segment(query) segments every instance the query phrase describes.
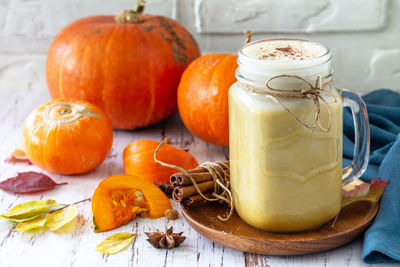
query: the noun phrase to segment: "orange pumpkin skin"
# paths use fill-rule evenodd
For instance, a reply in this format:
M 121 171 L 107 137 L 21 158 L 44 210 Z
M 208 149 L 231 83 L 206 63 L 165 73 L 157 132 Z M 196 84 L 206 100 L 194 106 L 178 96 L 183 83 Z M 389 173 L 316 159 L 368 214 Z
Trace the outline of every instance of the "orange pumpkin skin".
M 209 54 L 198 58 L 190 64 L 183 74 L 178 89 L 178 107 L 182 120 L 189 131 L 204 141 L 215 144 L 225 146 L 229 146 L 229 126 L 228 103 L 228 92 L 231 85 L 236 82 L 235 73 L 237 66 L 237 56 L 230 54 Z
M 136 213 L 132 212 L 132 211 L 135 206 L 133 194 L 138 191 L 144 196 L 145 201 L 146 215 L 152 218 L 156 218 L 163 217 L 166 209 L 170 209 L 172 208 L 168 198 L 156 185 L 138 177 L 130 175 L 116 175 L 107 178 L 100 182 L 95 191 L 92 198 L 92 205 L 93 221 L 95 225 L 95 232 L 101 232 L 111 230 L 129 222 L 132 219 L 136 217 Z M 124 191 L 124 194 L 119 194 Z
M 190 62 L 200 55 L 199 47 L 188 31 L 173 20 L 160 16 L 140 15 L 140 23 L 116 23 L 113 16 L 96 16 L 80 19 L 67 26 L 57 35 L 48 52 L 46 72 L 48 88 L 52 98 L 72 98 L 84 100 L 94 103 L 106 112 L 112 122 L 113 127 L 117 129 L 133 129 L 153 124 L 162 120 L 176 112 L 176 97 L 177 89 L 181 75 Z
M 106 114 L 99 108 L 90 103 L 82 101 L 67 99 L 55 99 L 40 106 L 30 113 L 25 122 L 23 132 L 24 146 L 28 157 L 31 162 L 42 169 L 52 172 L 62 174 L 78 174 L 87 172 L 95 168 L 103 162 L 110 150 L 112 145 L 113 139 L 112 125 Z
M 162 184 L 166 183 L 171 175 L 178 172 L 180 172 L 171 168 L 165 167 L 154 161 L 154 152 L 160 143 L 161 142 L 150 140 L 136 140 L 125 148 L 123 154 L 125 174 L 128 174 L 137 176 L 149 181 Z M 168 144 L 164 144 L 157 153 L 157 159 L 163 162 L 175 165 L 183 168 L 187 170 L 195 168 L 199 165 L 195 158 L 189 153 Z

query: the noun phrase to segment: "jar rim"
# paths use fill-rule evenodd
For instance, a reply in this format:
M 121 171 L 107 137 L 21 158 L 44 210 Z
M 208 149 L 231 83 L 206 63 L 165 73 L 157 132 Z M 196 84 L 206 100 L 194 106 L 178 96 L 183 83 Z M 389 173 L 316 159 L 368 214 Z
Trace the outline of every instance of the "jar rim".
M 247 60 L 253 61 L 256 62 L 263 62 L 263 61 L 257 58 L 252 57 L 244 53 L 244 49 L 252 45 L 258 44 L 259 43 L 277 41 L 298 41 L 316 44 L 317 45 L 319 45 L 325 49 L 325 53 L 317 57 L 310 58 L 299 61 L 291 61 L 292 64 L 302 64 L 317 60 L 328 56 L 329 57 L 328 61 L 331 57 L 330 55 L 331 53 L 331 49 L 330 51 L 329 47 L 322 43 L 303 39 L 299 38 L 273 38 L 271 39 L 266 39 L 256 40 L 248 43 L 241 47 L 238 51 L 238 53 L 239 57 L 243 57 Z M 269 63 L 267 64 L 278 64 L 287 63 L 287 61 L 276 60 L 272 61 L 271 60 L 267 62 Z
M 240 81 L 260 87 L 271 77 L 282 75 L 300 76 L 312 83 L 316 80 L 318 75 L 320 75 L 324 78 L 328 78 L 333 73 L 331 65 L 332 55 L 330 49 L 326 46 L 320 43 L 301 39 L 289 38 L 277 38 L 273 39 L 267 39 L 257 40 L 247 44 L 240 48 L 238 54 L 239 55 L 237 59 L 238 67 L 235 75 L 238 81 Z M 283 41 L 299 41 L 317 45 L 322 47 L 325 51 L 317 57 L 307 58 L 303 60 L 264 60 L 245 53 L 243 50 L 250 46 L 264 42 Z
M 251 86 L 256 87 L 261 89 L 261 88 L 266 90 L 265 83 L 260 84 L 259 82 L 247 78 L 240 74 L 239 69 L 236 69 L 235 72 L 235 76 L 238 82 L 242 82 Z M 334 71 L 331 69 L 329 73 L 323 76 L 322 77 L 323 80 L 327 82 L 332 80 L 334 75 Z M 257 94 L 259 93 L 255 93 L 253 94 Z M 259 86 L 262 85 L 261 87 Z

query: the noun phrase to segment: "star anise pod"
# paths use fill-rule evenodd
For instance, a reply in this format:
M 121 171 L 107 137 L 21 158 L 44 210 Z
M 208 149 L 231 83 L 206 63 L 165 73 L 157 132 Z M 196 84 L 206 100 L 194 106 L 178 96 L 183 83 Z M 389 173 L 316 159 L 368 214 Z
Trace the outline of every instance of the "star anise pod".
M 161 232 L 158 230 L 155 232 L 147 233 L 149 232 L 144 233 L 146 234 L 148 238 L 147 240 L 153 247 L 158 248 L 167 248 L 169 249 L 180 246 L 180 244 L 187 238 L 184 236 L 182 236 L 183 232 L 179 233 L 173 233 L 173 227 L 170 227 L 166 232 L 166 233 Z

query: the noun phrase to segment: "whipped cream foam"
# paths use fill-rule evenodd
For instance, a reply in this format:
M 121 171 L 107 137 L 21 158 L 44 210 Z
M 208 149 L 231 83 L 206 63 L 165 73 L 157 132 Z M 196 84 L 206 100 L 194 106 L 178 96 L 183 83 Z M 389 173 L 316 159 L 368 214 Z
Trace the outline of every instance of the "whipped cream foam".
M 265 82 L 271 77 L 281 75 L 294 75 L 299 76 L 314 84 L 319 74 L 324 78 L 332 74 L 331 60 L 332 56 L 329 49 L 320 43 L 310 41 L 295 39 L 264 39 L 247 44 L 238 51 L 238 69 L 236 73 L 238 80 L 260 89 L 265 89 Z M 305 84 L 297 79 L 276 79 L 270 84 L 276 88 L 295 88 L 299 84 L 303 86 Z
M 327 49 L 323 45 L 316 43 L 307 41 L 299 40 L 292 40 L 272 40 L 265 42 L 257 42 L 244 47 L 243 54 L 250 57 L 262 60 L 273 61 L 298 61 L 316 58 L 322 56 L 327 53 Z

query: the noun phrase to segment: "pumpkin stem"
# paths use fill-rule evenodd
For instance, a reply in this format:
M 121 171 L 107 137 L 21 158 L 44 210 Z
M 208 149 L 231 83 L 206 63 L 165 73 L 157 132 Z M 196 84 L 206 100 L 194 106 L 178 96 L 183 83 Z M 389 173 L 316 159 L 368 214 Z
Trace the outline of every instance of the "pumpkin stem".
M 250 42 L 251 42 L 251 40 L 253 32 L 250 30 L 245 30 L 244 33 L 245 37 L 245 41 L 244 44 L 246 44 Z
M 87 109 L 85 105 L 75 103 L 71 102 L 57 102 L 52 104 L 47 107 L 43 114 L 45 121 L 52 124 L 66 124 L 71 123 L 85 116 L 91 116 L 95 117 L 100 118 L 100 115 L 94 112 Z
M 132 10 L 134 13 L 141 14 L 143 13 L 145 5 L 145 0 L 138 0 L 135 9 Z
M 61 110 L 60 113 L 61 115 L 70 114 L 72 112 L 71 109 L 70 109 L 65 108 Z
M 114 17 L 116 23 L 141 23 L 140 16 L 143 13 L 145 5 L 145 0 L 138 0 L 135 8 L 131 10 L 123 10 Z

